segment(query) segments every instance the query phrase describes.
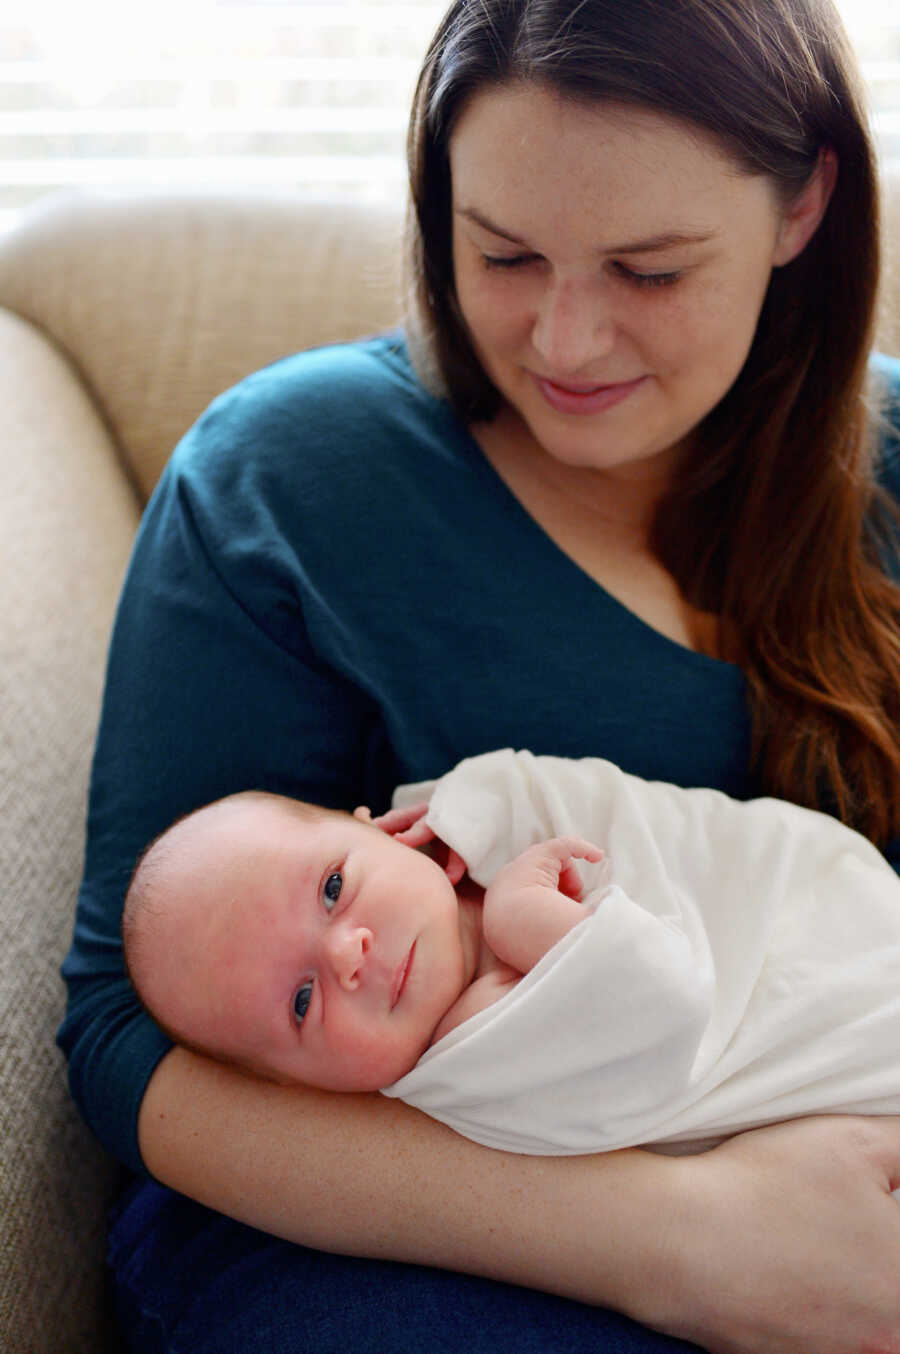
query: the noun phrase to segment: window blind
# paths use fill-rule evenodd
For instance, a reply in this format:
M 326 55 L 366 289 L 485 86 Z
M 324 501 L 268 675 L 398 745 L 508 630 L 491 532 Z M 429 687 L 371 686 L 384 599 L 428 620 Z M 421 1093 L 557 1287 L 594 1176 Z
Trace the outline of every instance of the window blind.
M 24 204 L 58 187 L 231 183 L 299 188 L 311 193 L 390 200 L 405 192 L 404 140 L 408 108 L 419 63 L 447 0 L 98 0 L 0 0 L 0 228 L 11 223 Z M 900 162 L 900 0 L 840 0 L 869 84 L 875 130 L 883 160 Z
M 34 197 L 58 187 L 231 183 L 303 188 L 311 192 L 383 199 L 405 192 L 405 121 L 421 57 L 446 5 L 444 0 L 330 0 L 326 2 L 259 0 L 39 0 L 12 6 L 0 0 L 0 228 Z

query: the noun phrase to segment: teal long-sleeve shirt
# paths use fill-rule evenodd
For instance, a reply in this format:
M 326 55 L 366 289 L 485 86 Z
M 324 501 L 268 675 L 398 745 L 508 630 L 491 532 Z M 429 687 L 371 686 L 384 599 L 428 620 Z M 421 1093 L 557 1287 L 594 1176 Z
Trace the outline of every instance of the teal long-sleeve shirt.
M 108 1150 L 138 1171 L 137 1115 L 147 1081 L 171 1044 L 139 1007 L 124 972 L 120 934 L 122 900 L 138 853 L 180 814 L 237 789 L 256 787 L 330 805 L 386 807 L 394 784 L 434 778 L 464 757 L 504 746 L 563 756 L 600 756 L 646 778 L 713 787 L 742 798 L 757 792 L 748 771 L 749 735 L 745 681 L 738 667 L 692 652 L 654 631 L 594 582 L 549 539 L 506 488 L 447 404 L 426 393 L 414 375 L 401 338 L 389 337 L 297 355 L 257 373 L 217 400 L 178 446 L 142 521 L 117 615 L 92 776 L 85 869 L 72 947 L 63 967 L 70 999 L 58 1039 L 69 1060 L 71 1092 Z M 900 363 L 884 362 L 884 370 L 900 399 Z M 885 464 L 890 472 L 900 449 L 893 441 Z

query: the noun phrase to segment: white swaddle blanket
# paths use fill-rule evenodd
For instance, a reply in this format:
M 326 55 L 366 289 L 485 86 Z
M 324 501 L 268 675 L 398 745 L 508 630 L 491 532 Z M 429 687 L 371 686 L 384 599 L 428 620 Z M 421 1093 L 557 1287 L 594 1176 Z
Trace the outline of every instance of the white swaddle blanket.
M 715 791 L 642 781 L 599 759 L 565 760 L 506 749 L 465 761 L 439 781 L 401 788 L 395 805 L 430 798 L 428 820 L 438 836 L 461 853 L 475 881 L 487 887 L 503 864 L 528 846 L 551 835 L 580 835 L 604 848 L 609 859 L 599 866 L 579 864 L 585 887 L 585 918 L 505 996 L 452 1031 L 424 1054 L 412 1071 L 386 1089 L 481 1144 L 538 1155 L 582 1153 L 640 1144 L 699 1145 L 750 1126 L 816 1112 L 900 1113 L 900 880 L 873 845 L 831 818 L 770 798 L 741 803 Z

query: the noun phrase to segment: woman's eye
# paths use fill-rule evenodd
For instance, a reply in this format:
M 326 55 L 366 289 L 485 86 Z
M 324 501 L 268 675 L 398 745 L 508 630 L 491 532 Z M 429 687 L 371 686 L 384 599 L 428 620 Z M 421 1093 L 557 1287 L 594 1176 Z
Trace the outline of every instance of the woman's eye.
M 670 286 L 679 281 L 682 273 L 678 270 L 654 273 L 643 273 L 635 271 L 622 264 L 617 264 L 616 269 L 621 277 L 636 287 L 659 287 Z
M 294 1018 L 299 1026 L 302 1022 L 308 1010 L 312 996 L 313 986 L 312 981 L 307 981 L 301 985 L 294 997 L 293 1008 Z
M 512 270 L 526 265 L 534 261 L 537 256 L 533 255 L 499 256 L 494 256 L 483 254 L 482 261 L 485 268 L 489 270 Z
M 335 906 L 339 898 L 343 885 L 343 880 L 341 872 L 334 872 L 326 878 L 323 888 L 323 897 L 326 908 L 329 912 Z

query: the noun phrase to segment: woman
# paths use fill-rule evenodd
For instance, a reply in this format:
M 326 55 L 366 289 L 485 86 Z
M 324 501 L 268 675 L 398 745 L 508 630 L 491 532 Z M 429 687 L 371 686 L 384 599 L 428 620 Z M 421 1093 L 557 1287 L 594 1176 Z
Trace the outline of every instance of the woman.
M 249 785 L 328 804 L 385 806 L 391 785 L 435 776 L 461 757 L 506 744 L 559 755 L 602 755 L 643 776 L 826 805 L 886 848 L 900 830 L 899 593 L 878 562 L 894 563 L 889 516 L 873 484 L 864 385 L 877 275 L 877 192 L 850 61 L 829 0 L 456 0 L 428 52 L 414 107 L 410 143 L 416 295 L 409 356 L 400 337 L 300 356 L 260 373 L 217 402 L 179 448 L 141 528 L 116 627 L 93 778 L 85 878 L 67 974 L 71 1005 L 61 1033 L 76 1097 L 99 1134 L 139 1176 L 113 1223 L 112 1258 L 122 1319 L 136 1350 L 410 1349 L 677 1350 L 689 1339 L 714 1352 L 900 1350 L 900 1215 L 889 1191 L 900 1178 L 900 1127 L 894 1121 L 814 1120 L 741 1136 L 711 1154 L 674 1160 L 631 1150 L 599 1158 L 533 1159 L 483 1151 L 395 1102 L 264 1085 L 169 1044 L 137 1008 L 122 971 L 118 921 L 129 870 L 142 846 L 184 810 Z

